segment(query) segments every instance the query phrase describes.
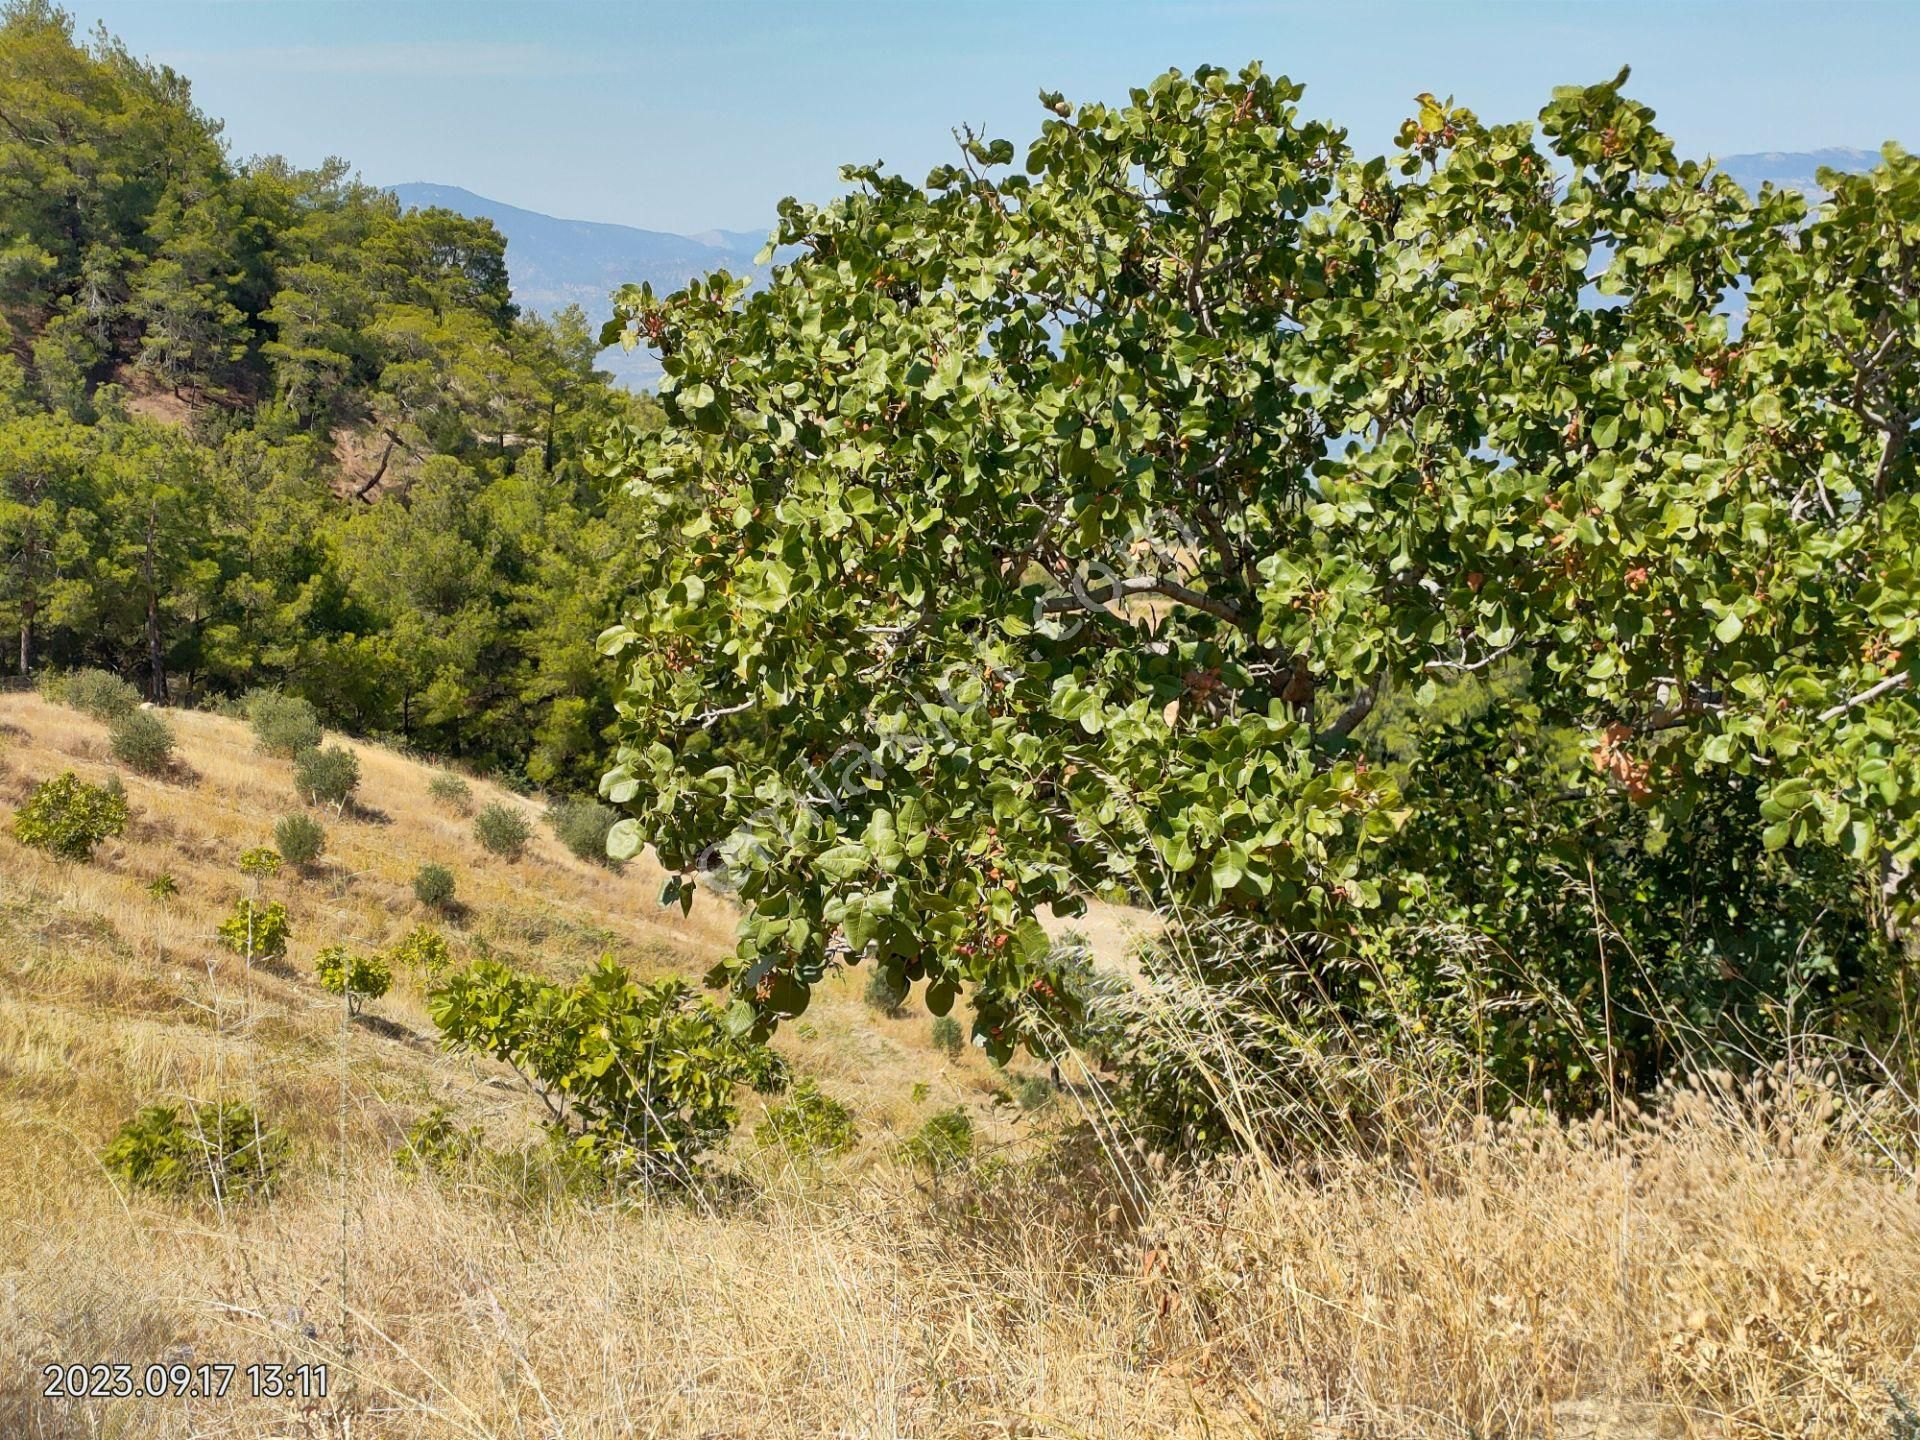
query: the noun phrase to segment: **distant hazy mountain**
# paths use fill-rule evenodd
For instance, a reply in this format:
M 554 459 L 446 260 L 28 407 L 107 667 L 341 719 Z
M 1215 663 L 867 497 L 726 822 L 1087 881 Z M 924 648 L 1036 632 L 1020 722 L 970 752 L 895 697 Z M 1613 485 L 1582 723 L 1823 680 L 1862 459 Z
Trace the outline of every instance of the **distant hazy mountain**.
M 767 232 L 710 230 L 701 232 L 686 238 L 736 254 L 743 254 L 749 259 L 757 253 L 768 237 Z
M 764 232 L 710 230 L 690 237 L 620 225 L 560 219 L 499 202 L 458 187 L 413 182 L 389 188 L 406 207 L 436 207 L 491 220 L 508 240 L 507 261 L 516 302 L 545 314 L 575 303 L 581 307 L 596 327 L 612 315 L 608 296 L 622 284 L 650 281 L 657 290 L 674 290 L 694 278 L 722 267 L 736 274 L 760 273 L 753 259 L 767 238 Z M 649 387 L 659 379 L 658 362 L 643 350 L 627 354 L 616 348 L 605 353 L 600 364 L 630 386 Z
M 578 303 L 596 327 L 611 316 L 610 293 L 623 284 L 650 281 L 657 290 L 672 290 L 711 270 L 725 268 L 737 274 L 763 274 L 753 259 L 767 237 L 764 232 L 711 230 L 687 236 L 626 226 L 561 219 L 502 203 L 457 187 L 414 182 L 390 188 L 403 204 L 413 207 L 437 207 L 492 220 L 508 241 L 507 258 L 516 301 L 543 314 Z M 1815 176 L 1821 168 L 1855 172 L 1869 169 L 1880 159 L 1874 151 L 1837 147 L 1808 152 L 1773 152 L 1731 155 L 1720 159 L 1721 167 L 1747 189 L 1755 192 L 1763 182 L 1798 189 L 1817 199 L 1825 195 Z M 627 354 L 616 348 L 604 353 L 601 364 L 630 386 L 651 387 L 660 377 L 657 361 L 643 349 Z
M 1871 169 L 1880 159 L 1878 152 L 1844 147 L 1834 147 L 1808 152 L 1767 152 L 1726 156 L 1719 160 L 1720 167 L 1750 192 L 1757 191 L 1762 183 L 1770 182 L 1778 187 L 1800 190 L 1815 199 L 1827 193 L 1817 182 L 1817 172 L 1824 168 L 1844 172 L 1859 172 Z

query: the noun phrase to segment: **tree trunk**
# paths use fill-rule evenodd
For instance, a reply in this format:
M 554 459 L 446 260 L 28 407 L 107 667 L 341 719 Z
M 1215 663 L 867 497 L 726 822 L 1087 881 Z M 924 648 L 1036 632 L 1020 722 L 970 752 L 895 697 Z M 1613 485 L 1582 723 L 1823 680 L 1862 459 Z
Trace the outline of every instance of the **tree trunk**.
M 168 689 L 161 642 L 156 595 L 150 591 L 147 618 L 147 633 L 150 667 L 150 699 L 158 703 L 166 703 L 168 699 Z
M 157 515 L 150 509 L 146 538 L 146 546 L 143 568 L 148 590 L 146 629 L 150 668 L 149 699 L 164 704 L 168 698 L 159 615 L 157 585 L 155 575 L 155 556 Z
M 36 574 L 39 549 L 36 537 L 30 531 L 22 550 L 19 568 L 21 591 L 21 617 L 19 639 L 19 664 L 22 677 L 30 677 L 33 661 L 33 627 L 37 614 Z

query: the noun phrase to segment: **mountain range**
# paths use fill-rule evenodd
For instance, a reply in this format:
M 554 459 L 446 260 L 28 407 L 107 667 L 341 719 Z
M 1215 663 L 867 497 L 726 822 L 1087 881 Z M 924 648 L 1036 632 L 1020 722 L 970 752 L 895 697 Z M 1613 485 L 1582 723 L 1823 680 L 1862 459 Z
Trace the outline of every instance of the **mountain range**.
M 1871 169 L 1880 159 L 1878 152 L 1848 147 L 1832 147 L 1808 152 L 1762 152 L 1724 157 L 1719 162 L 1721 168 L 1750 192 L 1769 181 L 1777 187 L 1799 190 L 1816 199 L 1828 193 L 1817 181 L 1817 172 L 1822 169 L 1855 173 Z
M 492 221 L 508 242 L 507 259 L 515 301 L 542 314 L 578 304 L 596 328 L 611 316 L 610 294 L 625 283 L 651 282 L 657 291 L 677 289 L 697 277 L 722 268 L 737 274 L 757 274 L 766 268 L 753 262 L 768 236 L 765 232 L 712 230 L 690 236 L 620 225 L 559 218 L 507 204 L 458 187 L 427 183 L 408 183 L 388 188 L 408 208 L 438 208 Z M 657 359 L 642 349 L 627 354 L 616 348 L 604 353 L 600 365 L 632 388 L 649 388 L 661 376 Z
M 428 183 L 411 183 L 388 187 L 405 207 L 437 207 L 492 221 L 508 241 L 507 260 L 515 297 L 522 305 L 544 314 L 577 303 L 596 327 L 611 316 L 610 293 L 625 283 L 650 282 L 658 290 L 671 290 L 715 269 L 758 276 L 768 268 L 755 262 L 767 232 L 711 230 L 687 236 L 615 224 L 563 219 L 518 207 L 457 187 Z M 1821 196 L 1818 170 L 1858 171 L 1870 168 L 1879 158 L 1874 151 L 1837 147 L 1807 152 L 1764 152 L 1723 157 L 1720 167 L 1750 191 L 1767 182 Z M 606 351 L 600 363 L 630 388 L 650 388 L 661 377 L 658 361 L 644 349 L 625 354 L 617 348 Z

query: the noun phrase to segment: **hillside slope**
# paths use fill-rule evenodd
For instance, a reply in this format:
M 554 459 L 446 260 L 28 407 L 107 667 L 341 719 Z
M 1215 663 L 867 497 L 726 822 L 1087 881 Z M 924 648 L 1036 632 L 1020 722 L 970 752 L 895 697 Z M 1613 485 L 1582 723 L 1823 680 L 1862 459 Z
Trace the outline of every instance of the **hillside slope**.
M 215 943 L 217 924 L 254 885 L 236 866 L 241 851 L 270 842 L 276 817 L 301 810 L 288 762 L 258 754 L 246 725 L 208 713 L 168 712 L 180 738 L 179 761 L 163 779 L 126 774 L 109 759 L 104 725 L 30 694 L 0 696 L 0 801 L 17 806 L 39 780 L 68 769 L 95 783 L 121 773 L 133 819 L 84 866 L 56 861 L 0 832 L 0 1350 L 0 1436 L 95 1434 L 56 1404 L 40 1405 L 13 1362 L 111 1354 L 116 1358 L 297 1349 L 314 1328 L 344 1264 L 349 1304 L 391 1319 L 396 1305 L 378 1290 L 401 1223 L 393 1156 L 412 1122 L 438 1104 L 506 1150 L 535 1145 L 539 1109 L 502 1065 L 442 1054 L 418 984 L 406 977 L 355 1021 L 313 981 L 313 954 L 329 942 L 373 952 L 425 922 L 441 928 L 461 958 L 491 953 L 559 979 L 609 954 L 640 974 L 701 972 L 731 941 L 733 914 L 711 895 L 688 916 L 656 905 L 663 873 L 645 857 L 618 873 L 571 857 L 541 824 L 537 806 L 475 779 L 473 806 L 499 801 L 525 810 L 536 832 L 526 858 L 509 864 L 475 842 L 469 817 L 429 798 L 433 769 L 380 747 L 347 741 L 361 761 L 360 807 L 309 810 L 328 830 L 321 860 L 259 882 L 258 894 L 288 906 L 293 940 L 286 961 L 248 965 Z M 267 1209 L 219 1213 L 118 1193 L 96 1159 L 119 1125 L 144 1105 L 216 1098 L 245 1100 L 293 1141 L 292 1177 Z M 782 1043 L 796 1066 L 855 1107 L 874 1156 L 926 1109 L 959 1101 L 987 1116 L 999 1084 L 982 1061 L 933 1064 L 924 1018 L 878 1019 L 845 983 Z M 411 876 L 426 861 L 455 872 L 460 904 L 451 918 L 428 912 L 411 894 Z M 270 1409 L 213 1408 L 234 1435 L 254 1435 Z M 430 1266 L 447 1214 L 435 1210 L 413 1258 Z M 946 1077 L 914 1099 L 909 1079 L 932 1073 Z M 165 875 L 178 893 L 158 899 L 148 887 Z
M 687 915 L 656 903 L 664 875 L 648 855 L 617 871 L 580 861 L 548 834 L 537 804 L 476 778 L 470 809 L 499 801 L 524 811 L 535 832 L 524 860 L 512 863 L 486 852 L 474 838 L 469 814 L 435 802 L 427 792 L 436 770 L 377 745 L 332 737 L 360 757 L 359 803 L 341 814 L 300 804 L 288 761 L 260 755 L 245 724 L 205 712 L 167 712 L 180 737 L 180 764 L 164 779 L 128 774 L 108 757 L 105 726 L 35 695 L 0 696 L 0 800 L 18 805 L 38 780 L 69 768 L 92 782 L 119 773 L 128 793 L 133 823 L 84 867 L 54 861 L 0 831 L 0 943 L 9 953 L 44 952 L 0 993 L 17 1023 L 5 1028 L 24 1055 L 50 1056 L 29 1038 L 85 1019 L 88 1046 L 126 1053 L 119 1027 L 182 1045 L 142 1078 L 117 1061 L 98 1101 L 62 1122 L 88 1126 L 142 1098 L 139 1086 L 190 1094 L 199 1084 L 207 1030 L 219 1035 L 235 1005 L 248 1017 L 243 1043 L 229 1047 L 229 1059 L 275 1036 L 294 1043 L 290 1057 L 252 1054 L 286 1084 L 303 1071 L 296 1058 L 325 1043 L 317 1063 L 327 1085 L 336 1081 L 339 1005 L 311 980 L 312 954 L 331 942 L 370 952 L 391 945 L 420 923 L 443 930 L 459 958 L 490 953 L 552 978 L 570 978 L 606 954 L 643 976 L 669 972 L 695 977 L 731 946 L 735 914 L 711 892 Z M 803 1065 L 843 1074 L 874 1107 L 910 1087 L 930 1051 L 911 1027 L 871 1019 L 850 978 L 785 1042 Z M 288 961 L 251 972 L 214 942 L 218 923 L 254 885 L 236 867 L 242 850 L 271 842 L 276 818 L 304 809 L 327 827 L 327 848 L 306 872 L 289 867 L 259 886 L 260 897 L 287 905 L 293 936 Z M 435 1054 L 423 996 L 401 982 L 346 1034 L 352 1067 L 391 1068 L 430 1089 L 464 1084 L 473 1067 Z M 443 917 L 416 902 L 410 880 L 424 862 L 445 865 L 456 875 L 458 906 Z M 95 989 L 126 989 L 129 1003 L 90 1007 Z M 158 900 L 147 889 L 162 874 L 173 878 L 178 894 Z M 68 1055 L 60 1068 L 85 1079 Z
M 748 1119 L 703 1194 L 648 1204 L 574 1188 L 538 1143 L 537 1110 L 505 1068 L 439 1052 L 418 991 L 405 982 L 354 1022 L 310 978 L 321 943 L 385 944 L 422 919 L 408 880 L 426 859 L 454 869 L 467 908 L 446 930 L 460 952 L 493 951 L 558 976 L 609 952 L 642 972 L 704 968 L 732 931 L 724 909 L 661 912 L 651 863 L 618 875 L 574 859 L 542 832 L 517 865 L 483 853 L 463 816 L 435 806 L 424 765 L 360 744 L 365 810 L 332 817 L 321 863 L 261 882 L 293 915 L 289 962 L 248 967 L 211 943 L 216 921 L 250 885 L 235 861 L 296 804 L 287 763 L 258 755 L 244 726 L 209 714 L 174 713 L 184 762 L 162 781 L 126 776 L 133 824 L 86 865 L 59 864 L 0 831 L 0 1435 L 12 1440 L 486 1439 L 1048 1437 L 1331 1440 L 1352 1436 L 1891 1435 L 1888 1396 L 1920 1393 L 1920 1218 L 1905 1174 L 1844 1143 L 1832 1096 L 1813 1086 L 1681 1094 L 1648 1124 L 1474 1123 L 1455 1093 L 1452 1123 L 1406 1130 L 1390 1154 L 1178 1174 L 1141 1159 L 1083 1083 L 1031 1114 L 1007 1103 L 1015 1075 L 931 1052 L 924 1012 L 887 1020 L 861 1003 L 851 975 L 828 985 L 779 1042 L 796 1069 L 851 1109 L 860 1140 L 843 1160 L 811 1161 L 756 1147 Z M 121 1190 L 98 1162 L 108 1138 L 142 1105 L 217 1097 L 248 1101 L 292 1140 L 284 1177 L 266 1199 L 223 1206 Z M 30 695 L 0 696 L 0 803 L 67 768 L 96 781 L 109 773 L 103 726 Z M 95 1363 L 240 1366 L 222 1399 L 48 1398 L 43 1366 Z M 487 1161 L 435 1177 L 395 1165 L 406 1128 L 436 1104 L 485 1135 Z M 936 1110 L 958 1104 L 974 1118 L 978 1163 L 937 1176 L 902 1162 L 897 1141 Z M 325 1365 L 326 1396 L 252 1396 L 245 1366 Z M 530 805 L 475 781 L 475 800 Z

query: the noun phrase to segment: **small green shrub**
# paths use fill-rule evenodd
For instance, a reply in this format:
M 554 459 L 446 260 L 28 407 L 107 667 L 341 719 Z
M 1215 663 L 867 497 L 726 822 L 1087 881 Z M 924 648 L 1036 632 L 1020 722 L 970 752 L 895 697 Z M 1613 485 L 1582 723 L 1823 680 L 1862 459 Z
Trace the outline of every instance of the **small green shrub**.
M 771 1109 L 755 1131 L 755 1138 L 762 1147 L 779 1146 L 796 1158 L 841 1155 L 853 1147 L 858 1133 L 851 1113 L 845 1105 L 824 1094 L 810 1078 L 795 1082 L 789 1102 Z
M 367 1001 L 382 998 L 392 986 L 393 972 L 387 960 L 381 956 L 364 956 L 350 952 L 343 946 L 331 945 L 322 949 L 316 957 L 316 978 L 325 992 L 346 998 L 349 1015 L 358 1015 Z
M 702 1153 L 724 1140 L 737 1120 L 736 1088 L 745 1083 L 764 1093 L 784 1088 L 787 1069 L 776 1051 L 735 1033 L 725 1012 L 677 976 L 639 983 L 609 957 L 570 983 L 555 983 L 486 959 L 450 976 L 430 997 L 432 1015 L 447 1049 L 483 1053 L 511 1062 L 552 1113 L 554 1096 L 565 1096 L 566 1112 L 555 1126 L 573 1152 L 623 1182 L 684 1184 L 695 1176 Z
M 930 1115 L 917 1132 L 902 1145 L 903 1156 L 912 1163 L 923 1165 L 937 1172 L 950 1168 L 970 1156 L 973 1146 L 973 1124 L 967 1113 L 958 1106 Z
M 428 785 L 428 796 L 438 803 L 461 814 L 469 813 L 472 805 L 472 788 L 465 779 L 455 774 L 443 772 L 433 776 Z
M 110 722 L 138 710 L 142 698 L 138 690 L 120 677 L 99 669 L 85 669 L 50 679 L 45 688 L 46 697 L 104 722 Z
M 94 786 L 82 781 L 70 770 L 40 783 L 16 811 L 13 822 L 15 834 L 22 843 L 70 860 L 88 861 L 98 844 L 123 832 L 129 819 L 125 793 L 116 785 Z
M 242 852 L 237 867 L 245 874 L 255 879 L 270 878 L 279 872 L 282 864 L 282 856 L 270 846 L 257 846 Z
M 615 868 L 621 864 L 608 856 L 606 842 L 608 833 L 620 817 L 619 812 L 597 801 L 581 799 L 562 802 L 549 812 L 549 821 L 557 837 L 570 852 L 582 860 Z
M 273 901 L 262 907 L 248 897 L 237 901 L 233 911 L 219 926 L 218 933 L 221 943 L 231 951 L 252 961 L 258 959 L 278 959 L 285 956 L 290 936 L 289 915 L 281 901 Z
M 521 859 L 531 835 L 531 827 L 521 810 L 500 802 L 495 802 L 483 808 L 475 818 L 474 835 L 486 850 L 511 861 Z
M 481 1127 L 460 1125 L 449 1108 L 435 1103 L 408 1128 L 402 1145 L 393 1155 L 395 1167 L 404 1173 L 453 1178 L 496 1199 L 548 1213 L 561 1202 L 601 1203 L 616 1196 L 618 1180 L 594 1154 L 584 1153 L 557 1131 L 530 1145 L 509 1149 L 489 1148 Z
M 436 1103 L 407 1129 L 404 1147 L 395 1153 L 394 1162 L 399 1169 L 408 1173 L 448 1174 L 468 1169 L 483 1151 L 483 1136 L 479 1127 L 460 1127 L 447 1107 Z
M 949 1059 L 956 1059 L 964 1047 L 964 1035 L 959 1022 L 955 1017 L 949 1015 L 937 1017 L 932 1021 L 931 1038 L 934 1048 Z
M 900 1018 L 906 1014 L 909 991 L 904 984 L 896 985 L 884 968 L 874 965 L 863 992 L 864 1001 L 873 1010 L 890 1018 Z
M 1134 987 L 1124 975 L 1094 966 L 1091 948 L 1078 932 L 1068 930 L 1049 957 L 1055 968 L 1053 983 L 1064 1010 L 1063 1028 L 1066 1040 L 1089 1059 L 1105 1065 L 1120 1066 L 1131 1051 L 1128 1018 L 1137 1007 Z
M 287 696 L 271 691 L 256 691 L 249 699 L 246 711 L 259 748 L 268 754 L 291 758 L 318 747 L 323 737 L 317 712 L 311 703 L 300 697 Z
M 294 760 L 294 778 L 297 789 L 313 804 L 331 804 L 337 812 L 343 808 L 358 786 L 360 775 L 359 762 L 354 752 L 342 746 L 331 745 L 302 752 Z
M 251 1107 L 238 1101 L 195 1105 L 184 1117 L 176 1107 L 155 1105 L 143 1108 L 134 1119 L 124 1123 L 100 1157 L 105 1168 L 131 1187 L 181 1195 L 208 1191 L 221 1198 L 235 1198 L 267 1188 L 289 1149 L 283 1132 L 263 1125 Z
M 427 862 L 418 868 L 412 882 L 413 893 L 420 904 L 439 909 L 449 908 L 454 902 L 456 886 L 455 875 L 447 867 Z
M 1054 1088 L 1048 1079 L 1038 1076 L 1029 1076 L 1021 1081 L 1016 1093 L 1017 1102 L 1022 1109 L 1032 1111 L 1043 1108 L 1051 1103 L 1054 1098 Z
M 172 727 L 159 715 L 149 710 L 135 709 L 113 720 L 109 730 L 109 747 L 115 758 L 137 772 L 151 776 L 163 772 L 172 760 L 176 742 Z
M 451 964 L 453 956 L 451 947 L 443 935 L 429 926 L 417 926 L 387 951 L 385 957 L 392 968 L 409 971 L 427 982 L 436 981 Z
M 275 845 L 287 862 L 302 867 L 311 865 L 319 858 L 325 848 L 326 831 L 318 821 L 303 813 L 293 813 L 282 816 L 276 823 L 274 833 Z
M 146 892 L 150 898 L 163 902 L 177 895 L 179 891 L 178 881 L 169 873 L 162 873 L 148 882 Z
M 1920 1407 L 1896 1384 L 1889 1382 L 1886 1387 L 1892 1409 L 1889 1419 L 1888 1440 L 1920 1440 Z

